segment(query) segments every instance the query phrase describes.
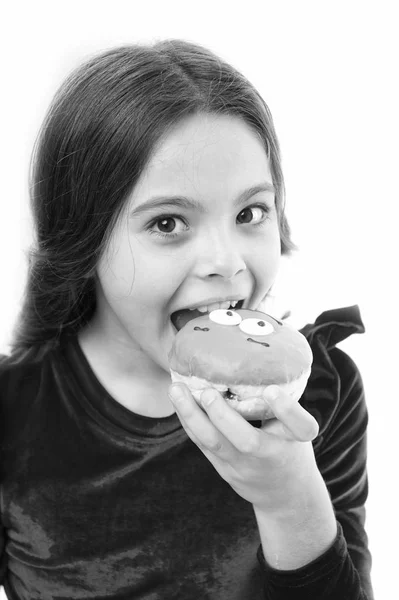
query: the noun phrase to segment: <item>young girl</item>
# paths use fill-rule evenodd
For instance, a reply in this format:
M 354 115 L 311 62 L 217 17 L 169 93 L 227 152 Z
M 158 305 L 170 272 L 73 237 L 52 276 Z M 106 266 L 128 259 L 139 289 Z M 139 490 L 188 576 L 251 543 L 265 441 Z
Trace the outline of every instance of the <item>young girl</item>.
M 125 46 L 100 53 L 72 73 L 56 94 L 42 127 L 33 162 L 31 198 L 35 232 L 23 305 L 13 337 L 10 356 L 3 356 L 0 363 L 1 435 L 1 582 L 9 599 L 203 599 L 218 600 L 285 599 L 372 599 L 370 554 L 364 526 L 368 485 L 366 465 L 367 412 L 361 376 L 353 360 L 335 345 L 352 333 L 365 331 L 357 306 L 327 311 L 302 329 L 315 356 L 308 385 L 299 403 L 294 403 L 276 386 L 270 386 L 265 396 L 277 418 L 261 423 L 244 421 L 212 389 L 202 393 L 203 411 L 184 385 L 172 385 L 167 358 L 176 332 L 170 316 L 179 309 L 241 299 L 250 310 L 264 307 L 277 276 L 281 257 L 295 250 L 284 210 L 284 187 L 279 148 L 269 109 L 257 91 L 242 75 L 205 48 L 179 40 L 165 40 L 154 44 Z

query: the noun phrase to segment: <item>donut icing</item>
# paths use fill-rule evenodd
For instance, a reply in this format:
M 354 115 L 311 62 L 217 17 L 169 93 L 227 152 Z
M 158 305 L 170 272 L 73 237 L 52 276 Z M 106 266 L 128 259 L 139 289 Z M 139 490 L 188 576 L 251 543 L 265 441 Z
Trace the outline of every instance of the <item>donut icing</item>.
M 170 369 L 175 372 L 188 377 L 194 376 L 229 386 L 240 384 L 253 386 L 290 383 L 305 374 L 309 374 L 313 358 L 312 352 L 306 338 L 298 331 L 288 324 L 278 320 L 263 312 L 248 309 L 228 310 L 220 309 L 191 320 L 177 333 L 168 356 Z

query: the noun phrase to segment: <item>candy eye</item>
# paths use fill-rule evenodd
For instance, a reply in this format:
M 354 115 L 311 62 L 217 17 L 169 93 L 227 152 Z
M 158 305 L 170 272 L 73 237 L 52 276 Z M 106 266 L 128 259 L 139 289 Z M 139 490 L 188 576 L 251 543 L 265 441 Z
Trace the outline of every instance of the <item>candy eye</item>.
M 213 321 L 218 324 L 227 325 L 231 325 L 235 326 L 241 324 L 242 318 L 236 311 L 229 309 L 217 309 L 209 313 L 209 318 Z
M 253 318 L 249 318 L 243 320 L 239 325 L 239 327 L 244 333 L 254 335 L 267 335 L 274 332 L 273 326 L 267 321 L 261 319 Z

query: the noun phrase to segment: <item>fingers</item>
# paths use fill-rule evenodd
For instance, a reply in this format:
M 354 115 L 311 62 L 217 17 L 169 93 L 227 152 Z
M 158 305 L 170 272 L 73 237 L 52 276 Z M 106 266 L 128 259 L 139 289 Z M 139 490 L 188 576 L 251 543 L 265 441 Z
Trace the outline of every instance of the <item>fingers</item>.
M 319 429 L 318 423 L 314 417 L 300 405 L 297 401 L 286 394 L 276 385 L 271 385 L 265 390 L 264 397 L 270 406 L 275 416 L 281 423 L 288 434 L 295 440 L 305 442 L 311 441 L 317 437 Z
M 235 451 L 246 453 L 254 453 L 260 444 L 259 431 L 254 428 L 230 407 L 226 403 L 218 392 L 213 389 L 206 389 L 201 396 L 201 401 L 206 414 L 200 408 L 185 385 L 175 384 L 170 387 L 171 399 L 175 406 L 179 416 L 184 422 L 185 428 L 189 436 L 193 435 L 195 441 L 201 448 L 205 448 L 222 458 L 229 460 L 234 458 Z
M 237 450 L 245 454 L 256 454 L 261 445 L 261 439 L 259 431 L 251 425 L 240 415 L 234 409 L 230 407 L 216 390 L 208 389 L 201 394 L 201 402 L 208 414 L 210 418 L 217 428 L 231 443 Z
M 228 440 L 224 439 L 198 405 L 188 389 L 184 384 L 173 384 L 169 389 L 169 396 L 175 408 L 179 418 L 187 434 L 194 443 L 203 451 L 209 451 L 216 454 L 222 458 L 226 458 L 231 449 Z
M 208 451 L 225 460 L 232 461 L 237 451 L 244 454 L 260 455 L 264 449 L 265 441 L 264 432 L 284 439 L 308 442 L 316 438 L 319 430 L 318 424 L 314 417 L 301 406 L 297 401 L 284 392 L 276 385 L 269 386 L 265 391 L 264 398 L 273 412 L 275 418 L 265 421 L 261 429 L 255 428 L 225 402 L 221 395 L 215 390 L 210 388 L 202 392 L 201 403 L 206 413 L 200 408 L 185 384 L 173 384 L 169 389 L 170 397 L 175 407 L 179 417 L 189 437 L 204 451 Z

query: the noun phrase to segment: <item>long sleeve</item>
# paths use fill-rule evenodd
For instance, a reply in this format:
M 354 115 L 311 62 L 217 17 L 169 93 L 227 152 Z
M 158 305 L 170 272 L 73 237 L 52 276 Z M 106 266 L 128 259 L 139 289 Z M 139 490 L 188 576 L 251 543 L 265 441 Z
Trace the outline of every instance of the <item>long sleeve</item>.
M 367 488 L 365 461 L 367 414 L 361 380 L 351 359 L 333 346 L 341 339 L 362 328 L 354 322 L 356 315 L 336 314 L 324 314 L 304 332 L 312 348 L 314 364 L 301 404 L 315 416 L 321 429 L 313 445 L 317 463 L 329 489 L 337 516 L 338 537 L 324 555 L 294 572 L 274 571 L 263 562 L 259 546 L 259 533 L 251 504 L 235 493 L 186 434 L 176 415 L 153 420 L 136 414 L 114 400 L 97 380 L 74 335 L 65 337 L 59 347 L 36 362 L 13 365 L 0 359 L 0 580 L 9 598 L 75 598 L 83 596 L 113 598 L 231 600 L 299 600 L 303 599 L 373 600 L 367 589 L 370 563 L 363 523 Z
M 365 530 L 365 505 L 368 494 L 367 459 L 367 430 L 368 416 L 362 379 L 354 362 L 342 351 L 336 348 L 330 353 L 338 372 L 343 373 L 346 367 L 348 374 L 345 379 L 341 376 L 341 393 L 343 400 L 338 413 L 325 437 L 325 448 L 318 459 L 318 466 L 324 478 L 332 500 L 337 520 L 341 524 L 351 561 L 359 576 L 364 597 L 371 600 L 373 596 L 370 579 L 371 555 L 368 549 L 368 539 Z
M 258 558 L 265 572 L 265 600 L 307 600 L 323 598 L 323 600 L 374 600 L 370 578 L 371 555 L 368 549 L 368 539 L 365 530 L 365 503 L 368 495 L 367 460 L 367 430 L 368 416 L 363 385 L 360 373 L 354 361 L 343 351 L 335 347 L 335 343 L 346 336 L 331 337 L 331 330 L 339 328 L 336 322 L 328 320 L 324 312 L 325 325 L 311 341 L 312 348 L 317 357 L 318 368 L 310 382 L 309 389 L 301 403 L 319 422 L 320 430 L 315 447 L 316 461 L 330 495 L 337 521 L 338 532 L 335 541 L 323 555 L 299 569 L 288 571 L 272 569 L 265 560 L 260 546 Z M 330 411 L 328 421 L 323 421 L 323 402 L 331 405 L 334 398 L 339 398 L 334 411 Z

